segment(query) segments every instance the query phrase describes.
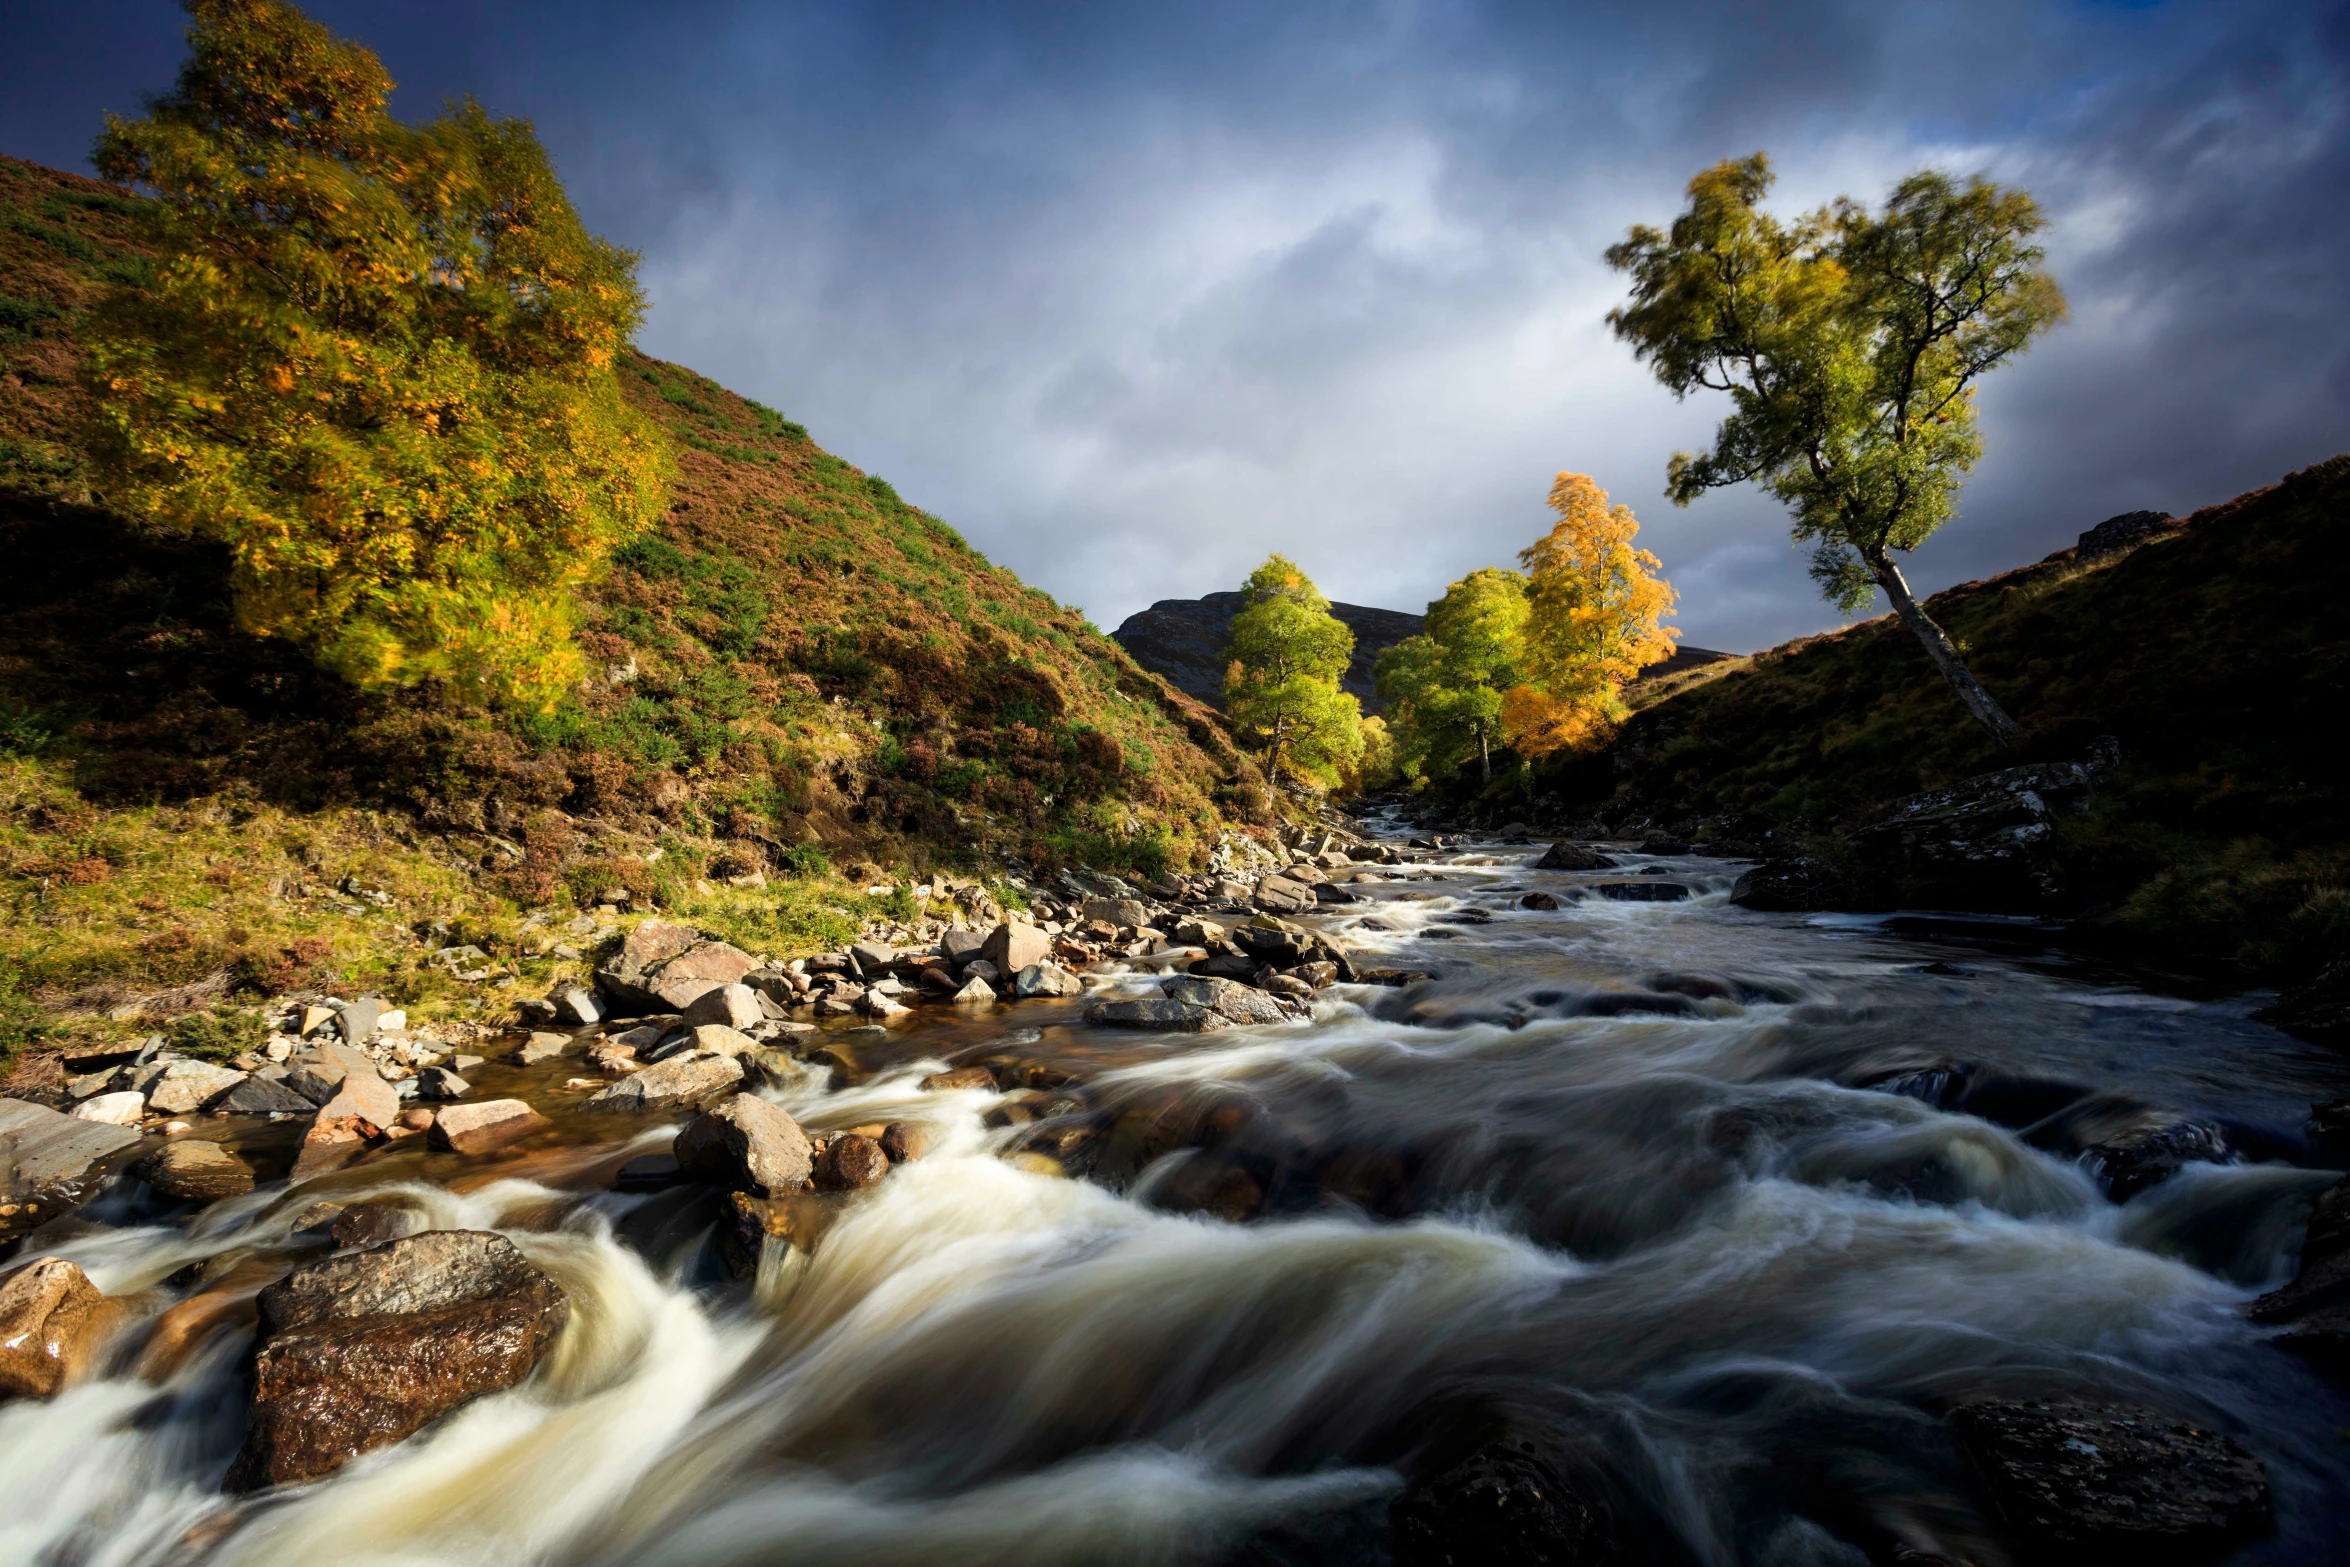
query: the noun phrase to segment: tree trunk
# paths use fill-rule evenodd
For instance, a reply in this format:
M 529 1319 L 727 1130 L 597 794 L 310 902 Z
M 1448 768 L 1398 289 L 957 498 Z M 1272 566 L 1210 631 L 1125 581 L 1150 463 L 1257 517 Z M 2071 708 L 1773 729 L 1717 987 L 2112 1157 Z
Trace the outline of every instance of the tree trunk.
M 1479 734 L 1482 782 L 1489 787 L 1490 781 L 1490 769 L 1489 738 L 1481 728 Z
M 1989 731 L 2002 751 L 2017 746 L 2023 738 L 2023 728 L 2009 716 L 1966 665 L 1950 638 L 1916 601 L 1898 567 L 1883 548 L 1861 552 L 1874 577 L 1905 624 L 1913 632 L 1970 714 Z

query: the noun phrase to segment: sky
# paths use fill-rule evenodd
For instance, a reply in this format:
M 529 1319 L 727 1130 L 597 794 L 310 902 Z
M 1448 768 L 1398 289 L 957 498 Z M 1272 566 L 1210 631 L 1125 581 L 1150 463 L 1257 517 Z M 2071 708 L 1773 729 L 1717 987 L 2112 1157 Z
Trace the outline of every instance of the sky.
M 1739 652 L 1834 626 L 1770 497 L 1742 487 L 1675 509 L 1662 495 L 1670 453 L 1709 444 L 1719 399 L 1673 400 L 1604 325 L 1623 284 L 1600 257 L 1633 223 L 1670 221 L 1689 176 L 1721 158 L 1769 151 L 1785 212 L 1844 194 L 1872 200 L 1921 165 L 2023 186 L 2047 209 L 2049 263 L 2072 302 L 2071 319 L 1982 385 L 1983 454 L 1952 521 L 1905 562 L 1922 589 L 2022 565 L 2123 510 L 2190 512 L 2350 448 L 2350 4 L 2294 0 L 2070 4 L 2004 0 L 1576 3 L 772 4 L 319 0 L 309 12 L 377 49 L 400 84 L 394 110 L 423 119 L 454 95 L 533 120 L 591 227 L 639 253 L 652 308 L 639 342 L 805 422 L 817 440 L 955 525 L 980 549 L 1107 628 L 1154 600 L 1232 588 L 1271 550 L 1293 556 L 1333 599 L 1414 610 L 1476 566 L 1505 564 L 1548 526 L 1543 500 L 1558 470 L 1587 471 L 1635 511 L 1677 590 L 1684 641 Z M 101 120 L 168 88 L 182 52 L 177 7 L 157 0 L 0 0 L 0 151 L 80 171 Z

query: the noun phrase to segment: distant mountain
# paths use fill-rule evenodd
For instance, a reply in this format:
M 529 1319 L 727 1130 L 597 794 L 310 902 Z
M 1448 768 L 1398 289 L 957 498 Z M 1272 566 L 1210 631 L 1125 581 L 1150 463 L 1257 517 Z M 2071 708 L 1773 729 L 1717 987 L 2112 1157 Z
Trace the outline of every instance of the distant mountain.
M 1129 617 L 1111 634 L 1135 662 L 1191 696 L 1220 707 L 1230 623 L 1243 604 L 1240 592 L 1220 592 L 1197 599 L 1164 599 Z M 1381 711 L 1372 674 L 1380 652 L 1422 630 L 1422 615 L 1334 602 L 1331 612 L 1355 632 L 1355 650 L 1341 685 L 1358 699 L 1367 713 Z

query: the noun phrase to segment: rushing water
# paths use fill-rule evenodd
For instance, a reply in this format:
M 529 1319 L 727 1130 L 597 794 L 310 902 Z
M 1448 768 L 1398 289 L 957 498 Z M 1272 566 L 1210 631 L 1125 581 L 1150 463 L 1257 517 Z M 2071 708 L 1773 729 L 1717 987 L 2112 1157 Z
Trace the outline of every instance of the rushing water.
M 1399 1466 L 1462 1410 L 1536 1417 L 1571 1435 L 1612 1492 L 1639 1561 L 1856 1564 L 1894 1544 L 1997 1560 L 1934 1407 L 1967 1392 L 2088 1383 L 2202 1415 L 2266 1461 L 2280 1527 L 2237 1561 L 2314 1563 L 2350 1559 L 2350 1400 L 2240 1318 L 2242 1303 L 2290 1275 L 2304 1198 L 2333 1177 L 2295 1164 L 2306 1104 L 2350 1090 L 2345 1063 L 2245 1020 L 2242 1006 L 2165 998 L 2014 948 L 1916 939 L 1877 921 L 1755 914 L 1726 904 L 1731 865 L 1662 861 L 1697 899 L 1519 910 L 1518 895 L 1601 879 L 1530 872 L 1531 851 L 1491 849 L 1493 862 L 1377 889 L 1325 921 L 1375 962 L 1442 971 L 1417 990 L 1335 989 L 1309 1021 L 1166 1040 L 1092 1034 L 1071 1003 L 1022 1003 L 987 1022 L 918 1022 L 858 1088 L 776 1096 L 813 1130 L 904 1118 L 928 1127 L 933 1148 L 851 1203 L 809 1256 L 772 1246 L 755 1282 L 731 1284 L 710 1255 L 707 1199 L 606 1191 L 615 1162 L 667 1133 L 469 1165 L 414 1157 L 329 1178 L 336 1197 L 402 1193 L 444 1226 L 501 1228 L 568 1290 L 571 1322 L 534 1378 L 318 1485 L 235 1503 L 218 1486 L 240 1435 L 242 1333 L 221 1333 L 157 1384 L 122 1366 L 47 1403 L 0 1406 L 0 1562 L 766 1563 L 1374 1562 Z M 1011 1037 L 1078 1072 L 1089 1114 L 1146 1104 L 1223 1117 L 1229 1136 L 1088 1182 L 1033 1173 L 998 1156 L 1034 1129 L 987 1126 L 992 1092 L 920 1092 L 918 1077 Z M 2117 1207 L 2071 1158 L 1984 1120 L 1848 1084 L 1956 1062 L 2061 1105 L 2096 1127 L 2186 1112 L 2221 1118 L 2257 1162 L 2192 1168 Z M 127 1197 L 61 1245 L 108 1293 L 168 1305 L 175 1271 L 226 1252 L 280 1253 L 309 1198 L 274 1183 L 185 1221 L 155 1220 Z M 1257 1215 L 1245 1223 L 1167 1207 L 1182 1192 Z

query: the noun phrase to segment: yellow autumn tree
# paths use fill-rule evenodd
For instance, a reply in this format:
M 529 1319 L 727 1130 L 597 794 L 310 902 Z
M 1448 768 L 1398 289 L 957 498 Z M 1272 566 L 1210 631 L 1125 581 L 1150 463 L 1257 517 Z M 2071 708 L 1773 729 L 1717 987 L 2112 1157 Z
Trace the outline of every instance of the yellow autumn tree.
M 1641 669 L 1671 656 L 1678 631 L 1661 626 L 1676 597 L 1668 582 L 1655 574 L 1661 562 L 1632 543 L 1639 529 L 1630 507 L 1612 503 L 1590 475 L 1561 472 L 1548 497 L 1557 519 L 1549 533 L 1519 555 L 1527 574 L 1527 615 L 1519 664 L 1520 681 L 1502 699 L 1501 724 L 1509 746 L 1527 758 L 1594 745 L 1628 714 L 1621 690 Z
M 547 706 L 577 673 L 571 592 L 664 509 L 673 460 L 658 426 L 623 401 L 614 367 L 644 312 L 632 256 L 587 232 L 527 122 L 495 119 L 468 102 L 417 128 L 387 112 L 391 82 L 378 57 L 278 0 L 188 0 L 191 52 L 174 90 L 139 120 L 111 119 L 94 152 L 99 171 L 150 196 L 140 209 L 159 263 L 153 281 L 119 286 L 98 302 L 84 334 L 95 413 L 91 443 L 109 502 L 155 528 L 210 537 L 227 546 L 239 624 L 302 646 L 324 667 L 365 688 L 435 682 L 482 701 Z

